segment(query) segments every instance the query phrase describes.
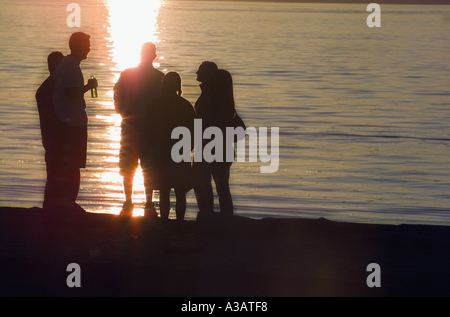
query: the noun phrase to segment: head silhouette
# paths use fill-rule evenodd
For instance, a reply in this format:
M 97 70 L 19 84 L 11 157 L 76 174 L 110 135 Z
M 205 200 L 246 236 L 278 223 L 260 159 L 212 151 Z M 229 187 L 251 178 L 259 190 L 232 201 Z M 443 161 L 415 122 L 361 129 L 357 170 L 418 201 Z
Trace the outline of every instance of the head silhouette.
M 53 52 L 49 54 L 47 59 L 48 69 L 51 75 L 54 71 L 55 71 L 59 64 L 62 60 L 64 57 L 64 55 L 60 52 Z
M 212 75 L 211 79 L 211 83 L 209 95 L 211 96 L 213 104 L 214 103 L 234 110 L 235 106 L 233 87 L 233 82 L 231 74 L 225 70 L 218 70 Z
M 146 64 L 152 64 L 156 57 L 156 45 L 153 43 L 149 42 L 142 44 L 141 53 L 141 63 Z
M 69 47 L 71 51 L 71 55 L 78 59 L 80 61 L 86 59 L 88 54 L 90 51 L 90 35 L 80 32 L 76 32 L 71 35 L 69 42 Z
M 217 65 L 213 62 L 208 61 L 204 61 L 199 67 L 198 71 L 197 72 L 197 81 L 204 83 L 209 81 L 213 73 L 217 71 L 218 69 Z
M 164 98 L 177 96 L 181 96 L 182 92 L 181 87 L 181 79 L 180 75 L 176 72 L 171 71 L 166 74 L 163 79 L 162 86 L 162 95 Z

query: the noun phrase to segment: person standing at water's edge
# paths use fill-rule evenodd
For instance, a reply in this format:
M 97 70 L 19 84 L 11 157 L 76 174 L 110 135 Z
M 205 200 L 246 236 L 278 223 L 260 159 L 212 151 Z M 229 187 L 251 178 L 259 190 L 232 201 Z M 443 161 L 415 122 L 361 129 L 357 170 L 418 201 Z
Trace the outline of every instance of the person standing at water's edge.
M 121 133 L 119 160 L 120 173 L 123 178 L 123 182 L 125 198 L 121 215 L 131 215 L 134 208 L 132 200 L 134 176 L 141 157 L 141 144 L 143 124 L 143 119 L 149 108 L 153 108 L 160 96 L 162 81 L 165 74 L 154 68 L 153 62 L 156 57 L 156 45 L 152 43 L 143 43 L 141 51 L 141 62 L 137 67 L 127 69 L 121 74 L 119 79 L 114 88 L 114 100 L 116 111 L 122 116 Z M 145 208 L 145 216 L 158 217 L 152 199 L 154 190 L 146 186 L 146 196 L 147 200 Z M 151 176 L 144 173 L 144 182 L 149 182 L 146 178 Z
M 160 102 L 146 114 L 146 131 L 143 144 L 142 159 L 142 166 L 145 174 L 150 173 L 146 180 L 145 186 L 151 189 L 160 189 L 160 211 L 161 219 L 166 221 L 169 219 L 170 207 L 170 193 L 172 188 L 174 188 L 176 199 L 176 214 L 179 225 L 181 225 L 184 219 L 186 208 L 186 194 L 192 187 L 192 181 L 191 160 L 185 161 L 175 162 L 172 157 L 173 146 L 179 141 L 172 138 L 174 131 L 181 129 L 187 129 L 192 137 L 193 135 L 195 112 L 190 102 L 182 97 L 181 82 L 181 78 L 179 74 L 175 72 L 169 72 L 164 76 Z M 190 159 L 191 146 L 188 155 Z
M 85 59 L 90 51 L 90 36 L 84 33 L 78 32 L 70 36 L 69 45 L 71 53 L 63 59 L 52 75 L 55 82 L 53 97 L 54 107 L 56 118 L 56 131 L 61 141 L 58 151 L 61 159 L 60 180 L 65 184 L 61 190 L 61 199 L 57 206 L 59 208 L 63 208 L 73 212 L 84 212 L 84 209 L 75 203 L 79 191 L 81 175 L 79 170 L 86 167 L 87 143 L 87 129 L 88 119 L 86 111 L 86 103 L 84 98 L 84 94 L 91 89 L 97 87 L 99 83 L 94 79 L 89 79 L 85 86 L 84 79 L 80 66 L 81 61 Z
M 43 208 L 48 211 L 58 200 L 61 195 L 59 194 L 61 187 L 58 181 L 59 179 L 59 172 L 61 163 L 58 159 L 59 155 L 58 150 L 59 141 L 57 132 L 55 128 L 56 119 L 53 102 L 54 80 L 51 76 L 65 56 L 60 52 L 53 52 L 47 57 L 48 68 L 50 75 L 41 85 L 36 92 L 36 98 L 38 111 L 39 115 L 42 143 L 45 150 L 45 156 L 47 176 L 47 180 L 45 188 Z
M 202 161 L 193 163 L 194 179 L 194 190 L 199 209 L 201 211 L 211 211 L 214 203 L 214 197 L 212 193 L 211 176 L 207 162 Z M 214 62 L 204 61 L 199 67 L 197 73 L 197 79 L 200 83 L 201 94 L 200 95 L 194 106 L 196 114 L 196 118 L 202 119 L 206 117 L 206 102 L 210 87 L 211 78 L 214 73 L 218 70 L 218 66 Z M 203 126 L 202 136 L 203 135 L 205 127 Z M 196 149 L 197 152 L 202 149 Z
M 198 180 L 196 194 L 200 211 L 213 212 L 213 191 L 211 181 L 211 176 L 214 180 L 219 199 L 220 213 L 233 214 L 234 210 L 232 198 L 229 186 L 230 169 L 233 162 L 227 162 L 226 157 L 226 153 L 230 151 L 234 151 L 232 143 L 227 143 L 225 139 L 221 141 L 222 147 L 214 150 L 222 153 L 220 160 L 206 161 L 204 157 L 200 163 L 201 169 L 195 169 L 195 176 Z M 210 78 L 210 85 L 205 102 L 205 112 L 201 117 L 204 128 L 215 127 L 222 131 L 222 135 L 226 135 L 226 127 L 233 127 L 233 118 L 235 114 L 235 106 L 232 76 L 227 70 L 218 70 L 213 73 Z M 204 146 L 200 149 L 203 153 Z M 195 151 L 200 150 L 196 148 Z

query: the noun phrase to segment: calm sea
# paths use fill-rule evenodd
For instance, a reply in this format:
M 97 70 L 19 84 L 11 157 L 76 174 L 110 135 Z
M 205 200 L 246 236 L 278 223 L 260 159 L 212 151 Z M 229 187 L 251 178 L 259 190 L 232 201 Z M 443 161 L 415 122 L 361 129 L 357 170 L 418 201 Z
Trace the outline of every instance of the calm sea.
M 95 75 L 99 82 L 99 98 L 93 99 L 86 93 L 89 121 L 88 167 L 83 171 L 79 203 L 90 212 L 117 213 L 123 203 L 121 179 L 118 174 L 120 119 L 114 112 L 112 88 L 122 70 L 138 64 L 140 47 L 143 42 L 154 41 L 158 44 L 157 66 L 163 71 L 176 70 L 182 75 L 184 97 L 194 103 L 200 92 L 195 73 L 201 61 L 210 60 L 233 73 L 237 109 L 249 127 L 280 127 L 280 166 L 275 174 L 260 174 L 261 163 L 235 163 L 232 168 L 231 182 L 236 214 L 251 217 L 285 217 L 326 218 L 340 221 L 386 223 L 450 224 L 450 6 L 381 5 L 381 28 L 368 28 L 366 5 L 332 4 L 288 4 L 282 3 L 132 0 L 85 0 L 71 1 L 1 0 L 0 7 L 0 206 L 31 207 L 41 205 L 46 174 L 34 93 L 47 75 L 46 56 L 56 49 L 68 55 L 68 39 L 71 33 L 81 31 L 91 34 L 91 54 L 81 65 L 85 76 Z M 70 13 L 65 9 L 73 1 L 81 6 L 81 28 L 69 28 L 66 21 Z M 141 175 L 135 186 L 136 215 L 142 214 L 144 195 Z M 193 191 L 188 194 L 187 219 L 194 219 L 197 211 Z

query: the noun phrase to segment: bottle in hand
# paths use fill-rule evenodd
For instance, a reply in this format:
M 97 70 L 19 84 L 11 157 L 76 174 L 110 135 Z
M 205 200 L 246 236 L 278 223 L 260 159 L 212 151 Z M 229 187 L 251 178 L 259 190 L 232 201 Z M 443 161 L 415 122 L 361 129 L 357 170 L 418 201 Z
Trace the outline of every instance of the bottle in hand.
M 91 97 L 93 98 L 97 98 L 98 96 L 97 88 L 92 88 L 91 91 Z M 95 79 L 94 76 L 91 76 L 91 79 Z

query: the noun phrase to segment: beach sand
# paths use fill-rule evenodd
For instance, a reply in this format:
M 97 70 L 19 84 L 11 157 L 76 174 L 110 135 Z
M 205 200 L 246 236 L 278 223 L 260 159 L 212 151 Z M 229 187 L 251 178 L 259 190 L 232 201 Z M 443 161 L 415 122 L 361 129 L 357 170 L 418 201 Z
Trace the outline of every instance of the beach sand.
M 0 207 L 0 296 L 170 296 L 273 297 L 322 296 L 450 296 L 450 226 L 357 224 L 330 221 L 325 219 L 283 219 L 267 218 L 259 220 L 219 214 L 199 214 L 197 221 L 186 221 L 181 233 L 177 228 L 175 219 L 166 226 L 160 221 L 137 217 L 129 219 L 112 215 L 90 214 L 76 218 L 63 216 L 51 217 L 39 208 L 10 208 Z M 72 262 L 80 265 L 81 288 L 69 288 L 65 282 L 70 273 L 66 267 Z M 380 265 L 380 287 L 369 288 L 366 281 L 372 271 L 368 272 L 367 267 L 371 262 Z

